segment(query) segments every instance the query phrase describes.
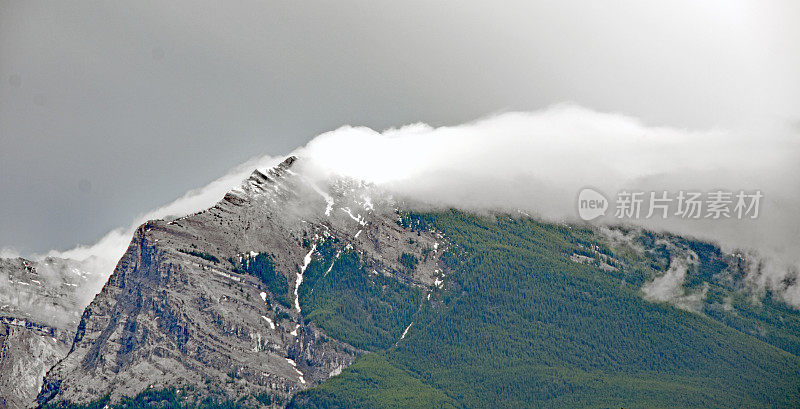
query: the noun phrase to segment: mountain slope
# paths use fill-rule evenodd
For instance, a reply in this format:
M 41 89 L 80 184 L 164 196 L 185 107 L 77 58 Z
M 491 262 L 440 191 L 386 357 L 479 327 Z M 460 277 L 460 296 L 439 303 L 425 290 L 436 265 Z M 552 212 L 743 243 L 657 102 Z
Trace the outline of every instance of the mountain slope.
M 607 269 L 574 261 L 574 254 L 588 248 L 614 255 L 603 236 L 592 230 L 503 217 L 484 218 L 457 212 L 408 216 L 405 224 L 441 231 L 452 246 L 443 257 L 451 278 L 416 317 L 406 337 L 375 358 L 361 358 L 341 375 L 295 397 L 289 407 L 429 407 L 424 398 L 400 402 L 403 391 L 394 386 L 418 382 L 447 399 L 438 403 L 469 407 L 543 407 L 795 407 L 800 398 L 800 358 L 707 317 L 643 299 L 638 285 L 648 273 L 631 260 L 614 259 L 619 268 Z M 377 374 L 389 374 L 394 379 L 369 382 Z M 367 390 L 356 385 L 373 385 Z
M 88 273 L 82 271 L 80 263 L 49 257 L 38 262 L 20 258 L 10 259 L 0 259 L 0 409 L 19 409 L 28 407 L 33 403 L 42 384 L 42 379 L 46 371 L 67 354 L 82 310 L 85 304 L 79 295 L 88 288 L 95 279 Z
M 413 275 L 403 275 L 397 249 L 411 237 L 433 241 L 427 234 L 424 238 L 398 227 L 390 204 L 371 194 L 366 186 L 341 180 L 331 185 L 317 186 L 290 158 L 272 170 L 254 172 L 250 178 L 211 209 L 171 221 L 151 221 L 140 227 L 109 281 L 84 312 L 70 354 L 49 372 L 39 398 L 40 403 L 62 401 L 86 403 L 108 394 L 115 401 L 126 395 L 132 396 L 150 387 L 175 387 L 192 391 L 199 399 L 211 396 L 224 400 L 268 394 L 277 402 L 338 372 L 371 344 L 356 342 L 348 344 L 326 334 L 327 327 L 306 320 L 296 297 L 305 272 L 317 271 L 317 259 L 336 245 L 343 261 L 357 248 L 361 266 L 388 276 L 404 276 L 400 289 L 423 287 L 432 281 L 433 269 L 421 265 Z M 376 322 L 384 319 L 381 310 L 369 313 Z M 392 334 L 392 328 L 383 325 L 382 330 Z
M 800 314 L 773 298 L 751 293 L 742 279 L 746 258 L 724 253 L 712 245 L 681 237 L 626 229 L 554 224 L 500 214 L 478 216 L 458 211 L 420 213 L 372 186 L 346 179 L 315 176 L 312 165 L 292 157 L 273 169 L 258 170 L 211 209 L 174 220 L 151 221 L 140 227 L 109 281 L 82 315 L 70 353 L 47 374 L 38 402 L 63 408 L 160 406 L 181 408 L 285 406 L 296 407 L 683 407 L 793 407 L 800 398 L 800 360 L 798 356 Z

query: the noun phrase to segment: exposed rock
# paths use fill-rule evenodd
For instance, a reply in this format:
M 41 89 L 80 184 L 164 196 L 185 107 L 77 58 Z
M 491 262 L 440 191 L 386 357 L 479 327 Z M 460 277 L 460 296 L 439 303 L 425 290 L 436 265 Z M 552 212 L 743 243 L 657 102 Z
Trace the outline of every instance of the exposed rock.
M 83 313 L 71 352 L 48 373 L 38 401 L 66 400 L 82 404 L 110 393 L 112 399 L 135 394 L 146 388 L 170 386 L 193 389 L 200 395 L 214 394 L 229 399 L 265 392 L 284 398 L 320 382 L 350 365 L 361 350 L 330 337 L 303 317 L 294 305 L 281 304 L 279 297 L 287 294 L 273 294 L 265 283 L 237 267 L 251 254 L 267 253 L 290 290 L 289 297 L 296 297 L 294 290 L 319 241 L 334 238 L 357 251 L 371 270 L 426 288 L 438 280 L 437 251 L 428 256 L 439 240 L 433 233 L 412 232 L 399 226 L 393 200 L 364 184 L 349 180 L 317 181 L 292 157 L 272 170 L 258 171 L 209 210 L 169 221 L 151 221 L 140 227 L 107 283 Z M 409 251 L 420 261 L 412 270 L 400 264 L 400 256 Z
M 54 337 L 57 331 L 49 327 L 41 327 L 25 321 L 2 319 L 0 323 L 0 382 L 0 408 L 5 409 L 25 408 L 32 405 L 41 386 L 43 377 L 48 369 L 65 356 L 69 348 L 67 343 Z
M 81 312 L 84 306 L 79 292 L 89 284 L 91 277 L 79 268 L 79 264 L 69 260 L 50 258 L 37 262 L 20 258 L 10 259 L 0 259 L 0 336 L 0 409 L 20 409 L 32 406 L 40 389 L 45 372 L 66 355 L 72 342 Z

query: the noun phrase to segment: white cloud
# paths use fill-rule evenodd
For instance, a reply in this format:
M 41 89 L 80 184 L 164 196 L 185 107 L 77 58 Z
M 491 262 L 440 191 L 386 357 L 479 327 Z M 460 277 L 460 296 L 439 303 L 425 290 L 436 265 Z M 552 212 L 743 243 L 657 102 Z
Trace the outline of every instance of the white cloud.
M 8 247 L 3 247 L 5 248 L 0 248 L 0 258 L 15 258 L 20 257 L 20 253 L 16 250 L 12 248 Z
M 140 216 L 129 226 L 115 229 L 108 233 L 96 243 L 89 245 L 81 245 L 69 250 L 63 251 L 52 250 L 42 255 L 35 255 L 31 258 L 40 260 L 46 257 L 54 257 L 70 259 L 80 262 L 82 270 L 92 273 L 99 280 L 88 284 L 85 290 L 87 294 L 81 295 L 87 305 L 102 286 L 113 271 L 118 261 L 126 251 L 136 228 L 143 223 L 149 220 L 159 219 L 171 216 L 179 217 L 209 208 L 221 199 L 232 187 L 238 185 L 257 167 L 270 167 L 278 164 L 278 159 L 268 156 L 254 158 L 232 169 L 225 175 L 200 188 L 189 191 L 181 197 L 168 204 L 152 210 Z M 19 254 L 10 249 L 2 249 L 1 256 Z
M 692 264 L 696 264 L 697 258 L 697 254 L 691 253 L 687 259 L 676 258 L 671 261 L 671 264 L 667 271 L 645 284 L 642 288 L 645 298 L 652 301 L 667 302 L 671 303 L 679 308 L 695 312 L 702 311 L 702 303 L 708 291 L 708 283 L 704 283 L 703 288 L 692 293 L 688 293 L 683 286 L 686 277 L 688 266 Z
M 734 132 L 719 129 L 693 130 L 649 126 L 627 115 L 597 112 L 571 104 L 561 104 L 542 111 L 504 113 L 460 126 L 434 128 L 421 124 L 379 132 L 363 127 L 345 127 L 320 135 L 297 153 L 312 158 L 325 173 L 337 173 L 371 181 L 407 198 L 447 206 L 471 209 L 523 210 L 552 221 L 576 221 L 576 196 L 582 188 L 589 186 L 604 192 L 612 201 L 620 190 L 665 191 L 696 190 L 706 192 L 718 189 L 734 191 L 759 189 L 764 193 L 759 218 L 755 220 L 684 220 L 677 218 L 639 220 L 632 223 L 654 230 L 666 230 L 717 242 L 727 249 L 756 249 L 764 260 L 757 282 L 759 286 L 776 288 L 800 263 L 800 186 L 795 179 L 800 173 L 798 135 L 785 128 L 760 129 L 758 133 Z M 798 289 L 796 285 L 781 290 L 788 300 L 795 300 Z M 612 210 L 599 223 L 616 223 Z
M 458 126 L 434 128 L 421 123 L 379 132 L 363 127 L 346 126 L 320 135 L 293 154 L 309 159 L 322 175 L 338 174 L 366 180 L 408 199 L 434 204 L 476 210 L 522 210 L 551 221 L 577 221 L 576 196 L 581 189 L 590 185 L 611 197 L 621 189 L 666 190 L 760 189 L 765 196 L 758 220 L 683 220 L 674 218 L 634 221 L 637 225 L 716 241 L 728 249 L 756 249 L 766 261 L 753 281 L 762 286 L 778 286 L 790 271 L 800 265 L 798 246 L 800 227 L 800 188 L 795 179 L 800 169 L 797 135 L 785 130 L 770 130 L 755 134 L 718 130 L 692 130 L 648 126 L 635 118 L 620 114 L 596 112 L 573 104 L 562 104 L 541 111 L 504 113 Z M 126 249 L 134 228 L 148 219 L 185 215 L 211 206 L 256 168 L 273 166 L 282 158 L 262 157 L 244 163 L 221 178 L 137 219 L 130 227 L 113 230 L 96 244 L 47 255 L 85 260 L 94 256 L 106 277 Z M 798 284 L 781 290 L 788 300 L 799 306 Z M 600 218 L 600 224 L 617 222 L 612 217 Z

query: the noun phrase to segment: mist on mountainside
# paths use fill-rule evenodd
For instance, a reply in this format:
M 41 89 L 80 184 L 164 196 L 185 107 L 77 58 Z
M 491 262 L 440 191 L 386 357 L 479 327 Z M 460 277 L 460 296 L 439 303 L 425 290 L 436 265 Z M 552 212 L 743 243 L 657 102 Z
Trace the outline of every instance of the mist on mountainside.
M 560 222 L 580 222 L 576 210 L 576 196 L 583 187 L 591 187 L 611 198 L 621 190 L 662 191 L 760 190 L 764 198 L 758 219 L 682 219 L 677 217 L 621 220 L 613 218 L 613 209 L 594 223 L 604 224 L 626 223 L 657 231 L 666 231 L 716 242 L 726 250 L 750 252 L 756 260 L 747 281 L 755 288 L 777 291 L 788 303 L 800 307 L 800 284 L 794 280 L 800 265 L 797 240 L 800 229 L 800 187 L 785 175 L 800 174 L 800 145 L 795 131 L 770 129 L 758 138 L 739 132 L 719 130 L 691 130 L 648 126 L 637 119 L 619 114 L 598 112 L 572 104 L 562 104 L 540 111 L 503 113 L 458 126 L 434 128 L 420 123 L 380 132 L 368 128 L 348 126 L 322 134 L 294 152 L 308 177 L 321 180 L 333 177 L 347 177 L 367 181 L 411 203 L 436 208 L 451 207 L 475 211 L 522 212 L 544 220 Z M 93 259 L 92 267 L 100 277 L 107 277 L 126 248 L 135 227 L 149 219 L 183 216 L 210 207 L 255 169 L 270 168 L 281 158 L 269 156 L 251 159 L 220 178 L 136 219 L 130 226 L 110 232 L 97 243 L 64 251 L 51 251 L 46 255 L 81 260 Z

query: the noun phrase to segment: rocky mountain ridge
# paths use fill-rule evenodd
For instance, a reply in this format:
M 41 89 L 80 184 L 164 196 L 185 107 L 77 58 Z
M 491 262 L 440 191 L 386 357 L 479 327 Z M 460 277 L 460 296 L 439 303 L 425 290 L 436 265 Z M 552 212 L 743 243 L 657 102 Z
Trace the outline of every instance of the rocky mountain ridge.
M 574 311 L 594 310 L 626 325 L 640 325 L 615 309 L 600 309 L 605 303 L 623 301 L 646 317 L 662 317 L 661 327 L 702 317 L 695 325 L 708 326 L 710 319 L 792 354 L 800 352 L 800 340 L 791 330 L 800 326 L 796 313 L 766 298 L 760 307 L 745 279 L 753 263 L 741 254 L 728 254 L 714 245 L 679 236 L 618 226 L 605 228 L 539 222 L 531 218 L 503 214 L 476 216 L 454 210 L 420 214 L 374 186 L 355 180 L 321 175 L 308 161 L 291 157 L 272 169 L 257 170 L 213 207 L 187 216 L 150 221 L 139 227 L 111 277 L 85 311 L 72 291 L 88 280 L 68 261 L 0 261 L 0 272 L 7 272 L 11 286 L 40 289 L 35 293 L 7 292 L 21 296 L 0 310 L 0 324 L 7 326 L 2 357 L 13 356 L 17 366 L 37 368 L 23 376 L 27 383 L 14 383 L 21 371 L 0 371 L 0 389 L 16 399 L 4 407 L 21 408 L 37 404 L 70 403 L 85 404 L 108 396 L 111 406 L 123 396 L 134 396 L 143 391 L 173 390 L 190 401 L 235 402 L 251 407 L 295 405 L 324 402 L 307 398 L 330 383 L 308 391 L 332 376 L 345 373 L 331 382 L 339 384 L 382 360 L 385 352 L 402 350 L 408 360 L 419 352 L 409 345 L 438 330 L 432 325 L 452 308 L 489 308 L 488 320 L 470 323 L 485 327 L 479 334 L 526 330 L 526 325 L 495 328 L 498 311 L 514 308 L 520 287 L 541 300 L 510 315 L 512 321 L 542 307 L 549 319 L 534 321 L 540 326 L 562 317 L 546 310 L 552 298 L 564 289 L 558 285 L 540 294 L 538 289 L 555 285 L 541 277 L 556 273 L 563 285 L 582 288 L 577 299 L 568 293 L 555 305 L 566 305 L 594 297 L 597 288 L 578 285 L 583 279 L 612 285 L 616 289 Z M 419 371 L 450 347 L 454 357 L 463 357 L 459 342 L 443 347 L 435 337 L 422 343 L 432 352 L 418 358 Z M 403 371 L 406 360 L 395 360 L 393 369 L 377 365 L 379 375 L 387 370 L 424 391 L 412 373 Z M 485 263 L 496 252 L 496 265 L 484 271 L 474 268 L 458 272 L 460 262 Z M 491 334 L 491 341 L 476 342 L 471 353 L 481 354 L 485 345 L 504 345 L 510 340 Z M 538 262 L 520 268 L 522 256 L 541 258 L 560 267 L 548 269 Z M 460 325 L 440 337 L 475 335 Z M 368 352 L 380 352 L 354 366 L 355 359 Z M 593 317 L 579 314 L 574 318 L 588 325 Z M 665 339 L 658 348 L 681 348 Z M 579 348 L 585 342 L 563 344 L 563 348 Z M 582 327 L 571 335 L 580 339 L 586 329 Z M 541 337 L 543 333 L 532 333 L 518 339 Z M 463 297 L 472 301 L 445 306 Z M 560 352 L 551 356 L 570 357 L 572 353 Z M 435 372 L 425 376 L 432 379 L 443 374 Z M 685 310 L 675 315 L 670 306 Z M 517 299 L 524 306 L 531 297 Z M 575 326 L 569 319 L 559 326 Z M 685 340 L 695 335 L 684 330 Z
M 172 220 L 151 221 L 140 227 L 106 285 L 83 313 L 70 353 L 48 373 L 37 402 L 70 401 L 82 404 L 110 393 L 112 398 L 138 393 L 146 388 L 172 386 L 226 399 L 233 399 L 267 393 L 278 403 L 297 391 L 315 385 L 351 364 L 363 350 L 331 337 L 313 322 L 305 321 L 298 294 L 306 267 L 321 256 L 317 247 L 327 243 L 338 248 L 329 269 L 343 251 L 357 251 L 359 259 L 375 273 L 426 290 L 440 282 L 436 251 L 423 255 L 424 249 L 436 249 L 439 239 L 432 233 L 420 234 L 400 227 L 392 198 L 358 181 L 338 179 L 324 185 L 315 179 L 292 157 L 269 171 L 257 171 L 213 207 L 205 211 Z M 401 262 L 403 254 L 421 261 L 410 269 Z

